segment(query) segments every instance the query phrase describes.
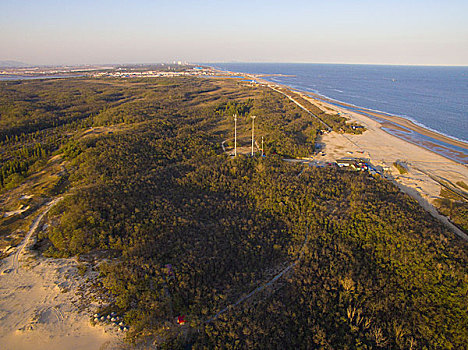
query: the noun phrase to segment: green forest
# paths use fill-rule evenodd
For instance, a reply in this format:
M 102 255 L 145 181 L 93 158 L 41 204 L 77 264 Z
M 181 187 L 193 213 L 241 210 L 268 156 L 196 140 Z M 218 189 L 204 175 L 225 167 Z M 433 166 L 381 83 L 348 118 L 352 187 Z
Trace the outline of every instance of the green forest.
M 46 257 L 98 256 L 106 261 L 95 263 L 104 292 L 112 296 L 111 310 L 123 315 L 130 328 L 125 339 L 131 343 L 150 343 L 164 349 L 461 349 L 468 343 L 468 284 L 467 245 L 389 181 L 364 173 L 332 168 L 316 168 L 284 162 L 284 157 L 304 157 L 313 153 L 315 141 L 322 128 L 320 122 L 282 95 L 262 86 L 253 87 L 238 79 L 167 78 L 122 80 L 77 78 L 60 80 L 0 82 L 0 190 L 3 195 L 47 165 L 51 158 L 59 159 L 65 170 L 53 190 L 40 195 L 52 197 L 60 194 L 65 198 L 48 213 L 49 228 L 40 235 L 38 245 Z M 251 115 L 256 115 L 257 138 L 265 137 L 265 157 L 241 155 L 235 158 L 224 152 L 220 142 L 233 139 L 233 114 L 239 114 L 239 143 L 249 145 Z M 253 290 L 264 285 L 289 265 L 293 267 L 273 283 L 239 304 L 228 307 Z M 323 114 L 319 117 L 332 127 L 348 132 L 344 117 Z M 188 322 L 181 327 L 175 319 L 183 314 Z

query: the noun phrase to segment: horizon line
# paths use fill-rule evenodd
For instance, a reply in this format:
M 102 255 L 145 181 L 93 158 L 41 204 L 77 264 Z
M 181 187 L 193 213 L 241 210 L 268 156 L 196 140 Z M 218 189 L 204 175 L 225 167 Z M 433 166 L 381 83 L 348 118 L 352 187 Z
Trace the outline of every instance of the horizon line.
M 58 63 L 54 64 L 52 63 L 36 64 L 8 59 L 0 60 L 6 62 L 11 61 L 19 63 L 25 66 L 9 67 L 0 67 L 3 68 L 22 68 L 45 67 L 84 66 L 120 65 L 141 65 L 164 64 L 172 64 L 179 61 L 184 62 L 184 64 L 198 64 L 202 65 L 219 64 L 310 64 L 333 65 L 364 65 L 387 66 L 410 66 L 433 67 L 468 67 L 468 64 L 448 64 L 426 63 L 361 63 L 339 62 L 322 62 L 300 61 L 222 61 L 224 60 L 216 61 L 192 61 L 177 59 L 168 61 L 150 62 L 119 62 L 109 63 L 111 62 L 103 63 Z
M 466 64 L 443 64 L 419 63 L 415 64 L 411 63 L 360 63 L 338 62 L 320 62 L 298 61 L 281 61 L 277 62 L 271 61 L 210 61 L 206 62 L 197 62 L 200 64 L 247 64 L 251 63 L 266 64 L 305 64 L 342 65 L 367 65 L 390 66 L 416 66 L 439 67 L 468 67 L 468 63 Z

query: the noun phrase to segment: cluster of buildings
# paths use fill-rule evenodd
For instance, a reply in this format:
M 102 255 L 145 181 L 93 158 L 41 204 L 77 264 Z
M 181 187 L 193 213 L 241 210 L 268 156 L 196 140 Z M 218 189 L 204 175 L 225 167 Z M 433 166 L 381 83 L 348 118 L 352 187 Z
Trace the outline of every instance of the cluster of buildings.
M 327 167 L 337 167 L 351 170 L 356 171 L 366 171 L 372 175 L 376 175 L 385 176 L 385 172 L 390 170 L 390 168 L 383 166 L 375 166 L 371 164 L 369 159 L 365 158 L 359 158 L 348 157 L 344 158 L 338 159 L 334 162 L 326 161 L 313 160 L 308 162 L 310 166 L 322 168 Z
M 341 168 L 346 167 L 352 170 L 361 171 L 368 171 L 372 175 L 382 175 L 385 170 L 382 166 L 374 166 L 371 164 L 369 159 L 365 158 L 342 158 L 336 160 L 336 165 Z
M 30 67 L 6 68 L 0 69 L 0 75 L 17 75 L 21 76 L 42 77 L 42 76 L 46 77 L 52 75 L 64 75 L 85 74 L 90 73 L 94 71 L 101 70 L 108 70 L 114 68 L 111 66 L 62 66 L 58 67 L 52 66 L 50 67 Z
M 199 67 L 194 67 L 184 70 L 173 70 L 169 69 L 159 70 L 136 70 L 118 69 L 110 71 L 98 72 L 92 75 L 95 77 L 107 77 L 130 78 L 137 78 L 160 77 L 167 77 L 190 76 L 212 76 L 217 75 L 215 71 L 209 68 Z
M 189 76 L 215 76 L 220 74 L 211 68 L 190 65 L 184 62 L 179 61 L 175 61 L 174 64 L 135 65 L 123 66 L 120 67 L 111 65 L 107 66 L 76 66 L 42 67 L 0 68 L 0 77 L 4 76 L 13 77 L 17 76 L 21 78 L 27 77 L 36 78 L 84 76 L 101 77 L 139 78 L 146 77 L 166 77 Z

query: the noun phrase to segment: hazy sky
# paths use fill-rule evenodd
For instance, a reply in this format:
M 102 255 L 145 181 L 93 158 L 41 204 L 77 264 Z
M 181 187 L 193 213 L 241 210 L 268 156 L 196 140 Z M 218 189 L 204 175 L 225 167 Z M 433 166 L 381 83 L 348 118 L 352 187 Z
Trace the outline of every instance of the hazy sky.
M 355 63 L 468 65 L 468 0 L 283 0 L 237 0 L 233 1 L 157 0 L 91 0 L 0 0 L 0 60 L 12 59 L 35 64 L 128 63 L 144 63 L 180 60 L 195 62 L 213 62 L 230 61 Z

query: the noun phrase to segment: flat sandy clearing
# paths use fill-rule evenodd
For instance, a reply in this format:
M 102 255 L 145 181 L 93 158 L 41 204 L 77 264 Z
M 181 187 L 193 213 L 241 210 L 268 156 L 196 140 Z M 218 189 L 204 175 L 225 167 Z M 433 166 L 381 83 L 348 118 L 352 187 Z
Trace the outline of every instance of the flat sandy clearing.
M 31 255 L 29 248 L 35 239 L 27 240 L 36 233 L 34 225 L 41 222 L 36 219 L 33 224 L 31 230 L 17 251 L 1 262 L 0 271 L 0 342 L 2 350 L 13 350 L 32 349 L 36 350 L 89 349 L 114 349 L 119 347 L 118 337 L 112 333 L 106 333 L 101 326 L 92 327 L 89 321 L 89 312 L 79 312 L 83 305 L 82 301 L 76 293 L 88 277 L 82 276 L 78 273 L 78 262 L 73 259 L 47 259 Z

